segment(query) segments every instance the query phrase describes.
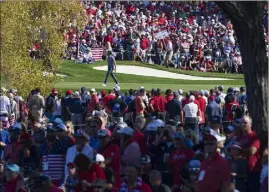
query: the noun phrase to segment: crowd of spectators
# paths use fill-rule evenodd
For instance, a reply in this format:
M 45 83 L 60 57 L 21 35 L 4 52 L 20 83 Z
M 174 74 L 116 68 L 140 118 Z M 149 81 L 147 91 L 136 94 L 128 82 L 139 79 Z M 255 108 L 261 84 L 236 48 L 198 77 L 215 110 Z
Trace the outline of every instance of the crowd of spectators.
M 103 90 L 98 94 L 94 88 L 88 90 L 84 87 L 77 91 L 67 90 L 64 97 L 53 88 L 49 96 L 43 97 L 39 88 L 32 90 L 28 98 L 19 97 L 17 89 L 6 90 L 3 86 L 0 91 L 0 155 L 1 161 L 0 178 L 4 192 L 30 191 L 55 192 L 60 192 L 64 190 L 68 192 L 158 192 L 206 192 L 220 191 L 231 192 L 268 192 L 268 148 L 266 140 L 262 142 L 253 129 L 252 121 L 248 114 L 245 87 L 229 88 L 225 94 L 223 85 L 210 90 L 190 91 L 183 95 L 183 90 L 174 91 L 167 89 L 164 94 L 159 88 L 148 91 L 143 87 L 124 94 L 120 91 L 118 84 L 107 93 Z
M 117 60 L 137 60 L 182 69 L 204 71 L 222 71 L 234 73 L 242 73 L 242 60 L 236 35 L 233 29 L 233 25 L 225 13 L 213 2 L 198 2 L 156 1 L 134 1 L 136 2 L 126 1 L 116 2 L 82 1 L 87 15 L 87 24 L 82 32 L 78 32 L 72 25 L 66 34 L 66 38 L 69 42 L 67 46 L 67 58 L 76 58 L 81 62 L 93 62 L 92 57 L 91 50 L 98 47 L 103 49 L 103 59 L 106 55 L 107 51 L 113 51 Z M 264 37 L 268 48 L 268 24 L 267 3 L 264 10 L 264 16 L 263 20 L 264 28 Z

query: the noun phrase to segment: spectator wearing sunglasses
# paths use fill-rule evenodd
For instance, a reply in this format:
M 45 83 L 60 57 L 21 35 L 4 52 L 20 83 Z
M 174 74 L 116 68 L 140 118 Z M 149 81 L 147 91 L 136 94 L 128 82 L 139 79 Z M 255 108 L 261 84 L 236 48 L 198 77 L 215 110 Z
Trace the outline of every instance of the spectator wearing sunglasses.
M 260 158 L 260 139 L 256 134 L 256 133 L 252 131 L 252 119 L 248 116 L 243 116 L 240 121 L 241 126 L 240 126 L 243 133 L 242 137 L 239 138 L 240 145 L 242 146 L 243 156 L 246 157 L 248 168 L 248 190 L 251 191 L 259 191 L 259 178 L 261 167 Z

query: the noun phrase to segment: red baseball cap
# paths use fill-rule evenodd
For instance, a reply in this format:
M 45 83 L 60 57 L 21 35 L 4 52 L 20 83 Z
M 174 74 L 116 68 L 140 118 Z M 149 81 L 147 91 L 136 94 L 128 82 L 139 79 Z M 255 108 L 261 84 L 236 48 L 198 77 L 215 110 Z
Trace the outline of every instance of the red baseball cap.
M 104 91 L 103 89 L 101 92 L 102 95 L 105 95 L 106 93 L 105 89 Z
M 66 95 L 72 95 L 73 93 L 73 91 L 69 89 L 69 90 L 66 91 Z
M 56 89 L 54 87 L 52 90 L 52 94 L 57 94 L 58 93 Z

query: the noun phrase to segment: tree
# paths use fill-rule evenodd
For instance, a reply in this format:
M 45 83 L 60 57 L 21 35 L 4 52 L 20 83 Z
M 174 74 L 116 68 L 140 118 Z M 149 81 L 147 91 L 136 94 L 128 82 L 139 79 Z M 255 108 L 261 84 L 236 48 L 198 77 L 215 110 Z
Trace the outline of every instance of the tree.
M 251 116 L 253 120 L 254 129 L 258 134 L 263 135 L 268 133 L 268 59 L 266 51 L 266 46 L 264 38 L 264 31 L 262 23 L 264 12 L 265 1 L 252 1 L 248 2 L 244 1 L 216 1 L 216 3 L 223 11 L 227 13 L 233 25 L 234 30 L 238 38 L 244 69 L 244 77 L 246 85 L 248 98 L 247 99 L 249 111 Z
M 29 90 L 40 87 L 43 92 L 46 93 L 52 88 L 55 82 L 59 77 L 51 75 L 44 76 L 44 71 L 57 71 L 61 63 L 60 56 L 64 50 L 64 31 L 69 27 L 70 23 L 76 23 L 76 27 L 82 28 L 86 16 L 82 6 L 79 1 L 51 2 L 42 1 L 28 2 L 10 2 L 6 1 L 1 3 L 1 31 L 0 36 L 1 48 L 1 87 L 5 82 L 5 86 L 10 87 L 17 88 L 22 96 L 27 96 Z M 41 60 L 34 60 L 30 58 L 28 50 L 35 41 L 39 42 L 42 55 Z

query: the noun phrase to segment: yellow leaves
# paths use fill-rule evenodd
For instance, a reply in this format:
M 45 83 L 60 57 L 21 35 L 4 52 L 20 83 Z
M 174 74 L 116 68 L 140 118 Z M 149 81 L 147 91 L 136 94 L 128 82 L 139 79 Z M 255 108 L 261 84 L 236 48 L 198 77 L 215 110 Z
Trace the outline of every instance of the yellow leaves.
M 38 61 L 30 59 L 28 50 L 37 39 L 40 43 L 42 39 L 41 52 L 45 54 L 42 59 L 50 61 L 51 66 L 56 70 L 59 68 L 60 62 L 60 55 L 63 51 L 63 31 L 68 27 L 60 24 L 63 23 L 69 24 L 69 20 L 73 21 L 76 20 L 79 28 L 81 27 L 85 17 L 81 4 L 77 1 L 66 1 L 62 2 L 56 1 L 51 1 L 13 2 L 6 1 L 1 3 L 1 29 L 0 33 L 1 37 L 1 83 L 5 83 L 8 87 L 16 87 L 21 92 L 22 96 L 27 96 L 30 90 L 39 87 L 46 93 L 49 91 L 58 77 L 52 75 L 46 76 L 42 75 L 44 71 L 43 60 Z

